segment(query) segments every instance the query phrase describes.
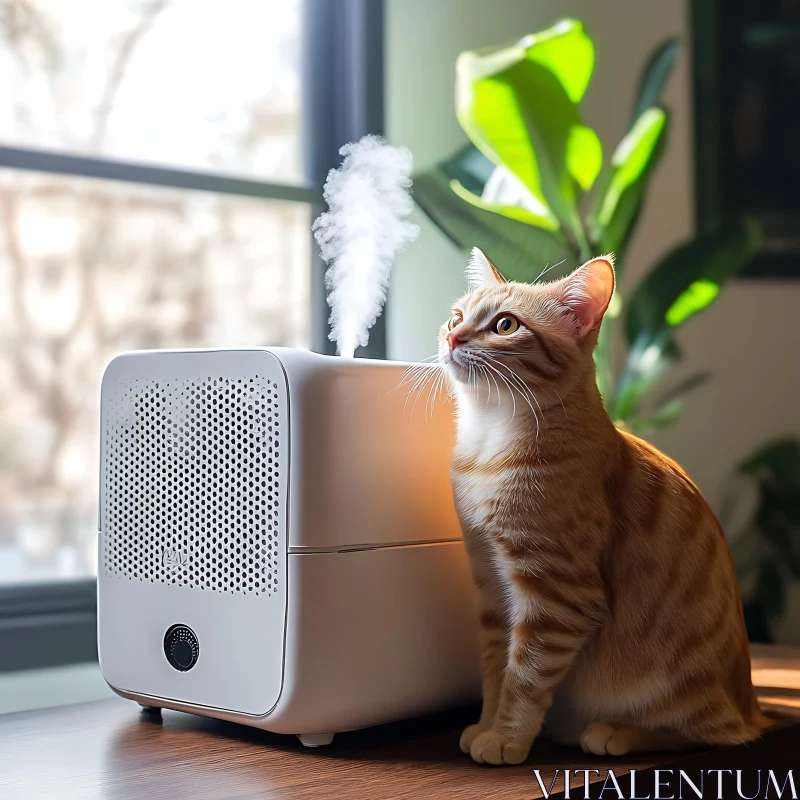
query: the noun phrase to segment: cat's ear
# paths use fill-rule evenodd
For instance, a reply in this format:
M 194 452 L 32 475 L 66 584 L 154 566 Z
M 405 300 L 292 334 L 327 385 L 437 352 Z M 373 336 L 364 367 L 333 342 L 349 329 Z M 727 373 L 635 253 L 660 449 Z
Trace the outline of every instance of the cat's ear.
M 466 269 L 466 274 L 469 291 L 475 291 L 479 289 L 489 287 L 507 282 L 479 248 L 473 247 Z
M 599 328 L 612 297 L 615 285 L 614 264 L 614 254 L 609 254 L 591 259 L 568 276 L 555 284 L 558 289 L 557 301 L 571 313 L 576 323 L 578 332 L 582 336 Z

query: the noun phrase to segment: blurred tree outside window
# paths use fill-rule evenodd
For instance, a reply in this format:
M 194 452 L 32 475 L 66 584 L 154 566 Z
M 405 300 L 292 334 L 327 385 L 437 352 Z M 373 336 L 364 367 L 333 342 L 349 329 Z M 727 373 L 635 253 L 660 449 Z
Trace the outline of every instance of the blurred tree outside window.
M 0 584 L 89 576 L 95 570 L 99 398 L 100 380 L 106 364 L 117 352 L 140 348 L 278 345 L 309 346 L 310 203 L 142 185 L 4 168 L 0 152 Z M 301 0 L 261 3 L 227 0 L 226 4 L 175 0 L 0 0 L 0 149 L 24 148 L 290 185 L 301 185 Z

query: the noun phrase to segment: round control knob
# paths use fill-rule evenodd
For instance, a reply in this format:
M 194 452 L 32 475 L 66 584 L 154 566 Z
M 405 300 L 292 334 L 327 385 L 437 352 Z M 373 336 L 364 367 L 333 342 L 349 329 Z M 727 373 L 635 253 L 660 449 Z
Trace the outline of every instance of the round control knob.
M 187 625 L 177 624 L 170 627 L 164 636 L 164 650 L 166 658 L 172 667 L 183 672 L 190 670 L 197 662 L 199 655 L 199 642 L 194 632 Z

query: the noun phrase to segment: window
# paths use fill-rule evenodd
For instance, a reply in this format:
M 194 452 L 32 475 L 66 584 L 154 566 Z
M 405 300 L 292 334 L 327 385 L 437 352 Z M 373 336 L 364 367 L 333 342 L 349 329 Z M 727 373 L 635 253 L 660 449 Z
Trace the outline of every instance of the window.
M 85 658 L 94 641 L 99 387 L 104 367 L 116 353 L 131 349 L 265 344 L 328 350 L 322 269 L 312 245 L 309 225 L 321 208 L 321 184 L 344 142 L 381 129 L 381 4 L 375 0 L 229 0 L 225 4 L 193 0 L 0 0 L 0 173 L 0 654 L 0 669 Z M 71 639 L 53 613 L 71 614 L 76 633 Z M 16 619 L 26 631 L 10 643 Z M 370 354 L 381 355 L 379 329 Z
M 255 3 L 250 0 L 226 0 L 225 5 L 201 0 L 3 0 L 0 90 L 5 100 L 0 111 L 0 138 L 7 144 L 231 174 L 296 184 L 302 182 L 301 149 L 301 0 Z

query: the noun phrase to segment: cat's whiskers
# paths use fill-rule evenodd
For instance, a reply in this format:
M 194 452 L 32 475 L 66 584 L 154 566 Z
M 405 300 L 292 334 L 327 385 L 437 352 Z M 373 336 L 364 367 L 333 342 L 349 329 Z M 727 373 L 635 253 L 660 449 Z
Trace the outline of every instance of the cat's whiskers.
M 544 421 L 544 412 L 532 387 L 528 386 L 518 374 L 508 365 L 498 361 L 498 364 L 508 370 L 512 377 L 516 379 L 520 386 L 524 387 L 527 392 L 528 391 L 539 409 Z
M 427 420 L 429 415 L 429 409 L 431 406 L 431 401 L 433 397 L 434 403 L 441 377 L 441 372 L 440 370 L 435 379 L 428 384 L 428 393 L 425 402 L 425 420 Z M 432 415 L 432 408 L 430 412 Z
M 489 381 L 489 373 L 486 367 L 482 365 L 477 365 L 477 368 L 482 376 L 486 376 L 487 391 L 487 395 L 486 400 L 484 407 L 488 409 L 489 405 L 491 402 L 491 385 Z
M 501 397 L 500 389 L 496 379 L 488 367 L 484 366 L 483 368 L 487 375 L 487 384 L 488 382 L 488 378 L 491 378 L 495 385 L 497 393 L 497 404 L 500 408 L 502 398 Z M 489 389 L 489 397 L 487 400 L 487 407 L 488 409 L 488 404 L 491 398 L 491 389 Z
M 529 396 L 533 399 L 542 414 L 543 414 L 540 404 L 532 391 L 516 373 L 512 369 L 484 351 L 482 351 L 480 356 L 486 359 L 494 365 L 493 370 L 504 379 L 513 395 L 514 388 L 519 392 L 528 404 L 534 417 L 536 424 L 536 435 L 538 439 L 540 431 L 540 421 L 535 409 L 530 401 Z M 496 368 L 500 367 L 508 370 L 511 382 Z
M 491 398 L 491 385 L 488 378 L 491 376 L 497 388 L 498 396 L 498 407 L 500 406 L 501 400 L 501 395 L 499 385 L 492 375 L 486 364 L 482 361 L 478 355 L 470 351 L 466 351 L 463 355 L 467 363 L 468 375 L 467 388 L 471 389 L 473 377 L 475 378 L 476 392 L 478 391 L 477 382 L 478 373 L 474 370 L 480 370 L 480 373 L 486 375 L 487 395 L 486 408 L 488 408 Z
M 419 363 L 407 368 L 404 372 L 398 385 L 395 389 L 398 389 L 407 384 L 412 384 L 408 391 L 408 396 L 415 390 L 420 380 L 424 378 L 430 371 L 431 367 L 436 365 L 425 363 Z
M 444 369 L 440 369 L 429 393 L 428 399 L 426 402 L 426 413 L 425 418 L 428 419 L 428 407 L 430 404 L 430 416 L 433 417 L 436 399 L 442 387 L 445 376 Z
M 406 403 L 413 393 L 414 399 L 412 406 L 411 413 L 412 417 L 413 415 L 416 405 L 426 387 L 430 384 L 442 374 L 443 369 L 440 365 L 426 365 L 427 367 L 421 376 L 417 379 L 406 400 Z
M 561 261 L 551 266 L 546 266 L 534 280 L 532 283 L 538 282 L 546 273 L 559 266 L 565 263 L 566 259 L 562 259 Z
M 428 415 L 428 405 L 432 395 L 435 399 L 436 393 L 436 387 L 442 376 L 443 370 L 440 366 L 439 369 L 432 370 L 424 382 L 420 386 L 414 403 L 415 407 L 417 402 L 422 396 L 427 389 L 427 395 L 425 399 L 425 418 L 427 421 Z M 411 413 L 414 414 L 414 409 L 412 406 Z
M 439 358 L 438 353 L 431 356 L 423 358 L 418 362 L 410 366 L 405 370 L 397 387 L 398 388 L 413 380 L 414 376 L 418 375 L 420 372 L 424 372 L 426 368 L 432 365 L 430 362 L 436 361 Z
M 488 363 L 484 362 L 483 364 L 484 368 L 501 379 L 508 389 L 512 400 L 512 422 L 516 413 L 516 408 L 515 393 L 513 385 L 509 383 L 505 376 L 496 369 L 495 367 Z M 535 416 L 535 412 L 529 401 L 527 402 Z M 523 399 L 527 399 L 523 394 Z M 499 384 L 498 386 L 498 392 L 499 390 Z
M 565 419 L 569 420 L 569 417 L 566 411 L 565 405 L 564 404 L 563 399 L 560 394 L 557 390 L 553 388 L 552 391 L 554 391 L 556 395 L 559 399 L 565 418 Z
M 487 365 L 487 369 L 489 369 L 499 377 L 502 378 L 501 379 L 507 387 L 509 391 L 510 396 L 512 400 L 512 413 L 511 422 L 515 418 L 516 410 L 516 405 L 514 388 L 509 383 L 507 379 L 493 367 L 491 365 Z
M 564 403 L 563 398 L 555 387 L 551 386 L 547 388 L 557 396 L 563 412 L 566 419 L 569 419 Z M 532 387 L 527 387 L 538 407 L 542 415 L 543 421 L 545 416 L 545 411 L 551 407 L 549 405 L 547 409 L 543 409 L 540 404 Z M 503 351 L 505 355 L 527 355 L 524 353 L 519 353 L 511 351 Z M 506 369 L 515 374 L 516 377 L 520 377 L 507 365 L 503 365 Z
M 480 387 L 482 386 L 482 380 L 479 384 L 478 377 L 484 378 L 484 369 L 482 365 L 475 363 L 475 386 L 476 394 L 480 397 L 482 390 Z M 484 407 L 488 408 L 488 404 L 490 395 L 490 386 L 487 379 L 486 383 L 487 385 L 487 400 Z
M 412 386 L 409 388 L 404 405 L 404 414 L 407 407 L 407 404 L 413 395 L 415 398 L 414 404 L 416 404 L 416 394 L 419 387 L 424 386 L 424 383 L 429 380 L 434 370 L 423 369 L 414 375 Z M 412 415 L 413 413 L 413 405 L 412 407 Z
M 470 377 L 470 385 L 474 384 L 474 392 L 480 396 L 480 388 L 479 379 L 481 376 L 481 364 L 474 360 L 470 365 L 469 369 Z M 487 381 L 487 388 L 489 386 Z
M 491 385 L 489 378 L 491 374 L 485 365 L 477 362 L 475 365 L 481 376 L 485 376 L 486 382 L 486 394 L 487 394 L 485 406 L 488 410 L 489 405 L 491 402 Z M 500 396 L 498 395 L 498 406 L 500 403 Z M 498 392 L 499 394 L 499 386 L 498 388 Z
M 519 385 L 521 390 L 530 393 L 530 395 L 536 403 L 543 416 L 544 413 L 532 388 L 526 384 L 520 376 L 509 366 L 490 354 L 488 353 L 482 353 L 488 358 L 501 367 L 508 370 L 511 376 Z M 525 355 L 522 353 L 516 353 L 512 351 L 504 351 L 504 355 Z

